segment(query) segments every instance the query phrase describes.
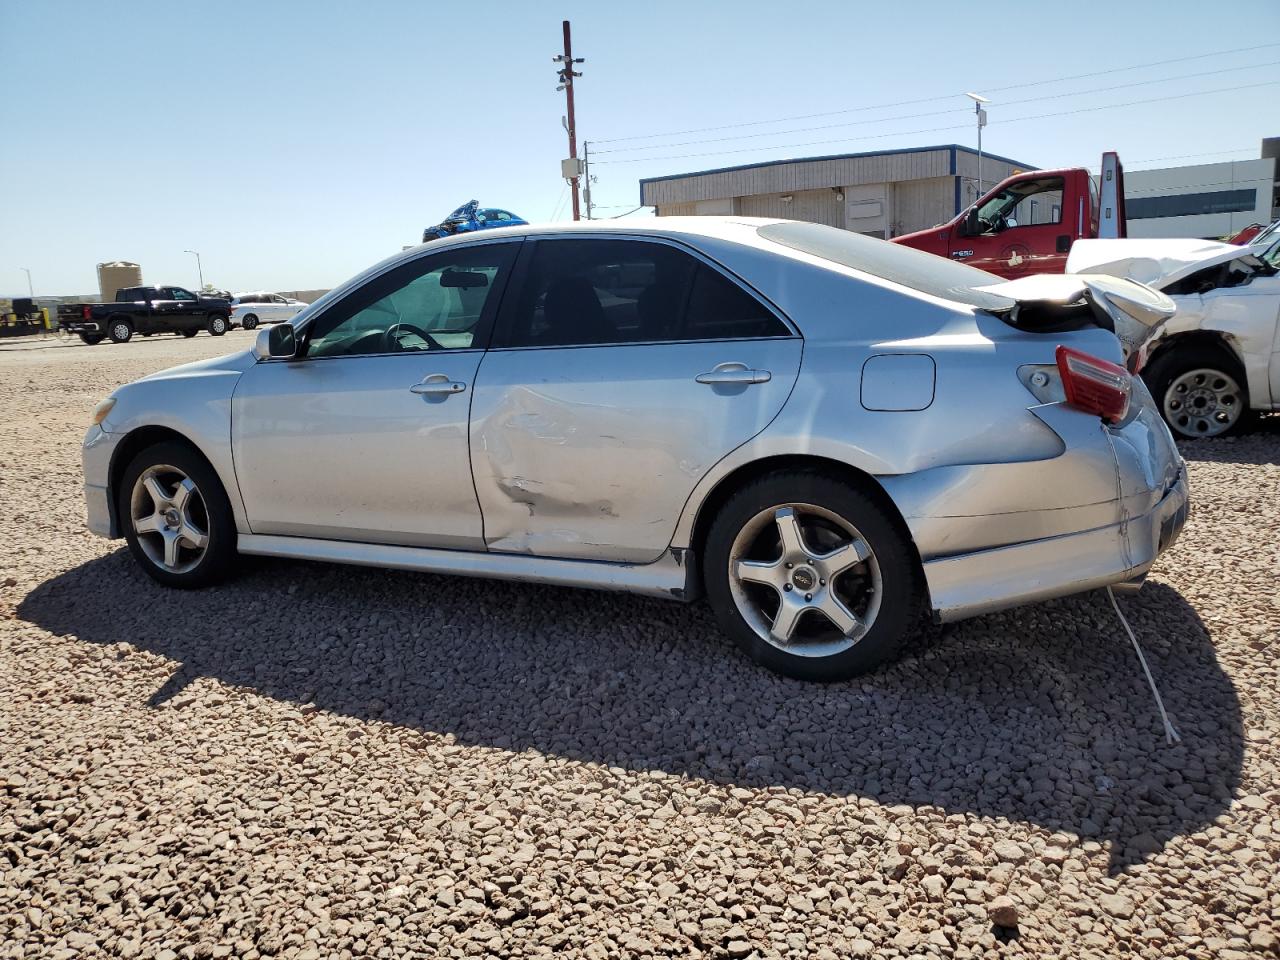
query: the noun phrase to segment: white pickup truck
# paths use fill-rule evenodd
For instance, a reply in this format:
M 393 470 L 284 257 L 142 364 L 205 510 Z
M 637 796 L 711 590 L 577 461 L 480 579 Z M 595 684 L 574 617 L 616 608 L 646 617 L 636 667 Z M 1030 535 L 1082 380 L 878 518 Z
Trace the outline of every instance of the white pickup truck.
M 1251 411 L 1280 411 L 1280 235 L 1272 233 L 1262 242 L 1243 247 L 1214 241 L 1167 239 L 1080 240 L 1074 244 L 1067 262 L 1066 273 L 1103 273 L 1137 280 L 1167 294 L 1178 307 L 1158 340 L 1152 342 L 1142 376 L 1174 434 L 1182 438 L 1218 437 L 1241 427 Z

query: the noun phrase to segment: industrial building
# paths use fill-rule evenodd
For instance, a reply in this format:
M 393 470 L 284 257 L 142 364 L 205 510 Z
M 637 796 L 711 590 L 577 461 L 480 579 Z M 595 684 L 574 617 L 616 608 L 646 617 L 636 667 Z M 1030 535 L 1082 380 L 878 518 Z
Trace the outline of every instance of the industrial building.
M 1128 235 L 1133 237 L 1156 238 L 1188 237 L 1207 238 L 1230 236 L 1253 223 L 1268 223 L 1280 217 L 1280 173 L 1276 168 L 1280 151 L 1280 138 L 1268 138 L 1263 143 L 1259 159 L 1125 172 L 1125 186 Z
M 654 207 L 658 216 L 722 214 L 784 218 L 822 223 L 881 238 L 894 237 L 949 221 L 995 184 L 1013 173 L 1037 169 L 1037 165 L 983 153 L 980 192 L 978 151 L 957 144 L 909 149 L 765 162 L 640 180 L 641 204 Z M 1267 223 L 1280 216 L 1280 185 L 1277 181 L 1280 138 L 1264 139 L 1260 159 L 1125 172 L 1128 235 L 1136 237 L 1227 237 L 1252 223 Z
M 641 180 L 641 204 L 655 207 L 658 216 L 722 214 L 784 218 L 822 223 L 881 238 L 894 237 L 948 221 L 979 196 L 979 167 L 977 150 L 952 144 L 909 149 L 850 154 L 752 164 Z M 982 185 L 986 189 L 1013 173 L 1036 168 L 1032 165 L 984 152 L 981 164 Z

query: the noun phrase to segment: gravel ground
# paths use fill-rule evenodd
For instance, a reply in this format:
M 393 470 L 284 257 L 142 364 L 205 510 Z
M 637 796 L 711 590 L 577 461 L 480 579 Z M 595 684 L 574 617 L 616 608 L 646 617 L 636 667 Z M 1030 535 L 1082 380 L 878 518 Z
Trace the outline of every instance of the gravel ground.
M 254 561 L 226 588 L 187 594 L 165 591 L 143 576 L 122 547 L 84 531 L 78 445 L 92 405 L 117 384 L 162 367 L 250 344 L 237 331 L 222 340 L 158 338 L 104 346 L 0 343 L 0 957 L 443 956 L 971 957 L 1020 956 L 1237 958 L 1276 955 L 1280 842 L 1277 545 L 1280 522 L 1280 417 L 1239 439 L 1185 445 L 1195 502 L 1190 524 L 1137 598 L 1123 599 L 1184 742 L 1168 747 L 1133 652 L 1101 593 L 929 630 L 905 660 L 857 682 L 826 687 L 781 680 L 750 665 L 720 636 L 706 608 L 606 594 L 300 563 Z

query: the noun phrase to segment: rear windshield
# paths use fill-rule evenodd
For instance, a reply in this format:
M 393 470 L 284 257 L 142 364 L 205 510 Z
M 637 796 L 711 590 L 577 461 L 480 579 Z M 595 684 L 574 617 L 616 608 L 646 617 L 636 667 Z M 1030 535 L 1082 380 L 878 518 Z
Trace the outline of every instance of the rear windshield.
M 981 291 L 975 288 L 1003 282 L 998 276 L 945 258 L 897 244 L 824 225 L 789 221 L 769 224 L 758 228 L 758 234 L 766 240 L 908 287 L 926 294 L 986 309 L 1001 310 L 1011 306 L 1008 299 Z

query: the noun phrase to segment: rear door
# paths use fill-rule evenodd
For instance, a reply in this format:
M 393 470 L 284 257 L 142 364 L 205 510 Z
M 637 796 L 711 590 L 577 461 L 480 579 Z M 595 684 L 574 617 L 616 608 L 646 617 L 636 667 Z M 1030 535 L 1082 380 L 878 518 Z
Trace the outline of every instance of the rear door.
M 789 323 L 747 287 L 686 247 L 655 239 L 554 237 L 527 243 L 504 305 L 497 335 L 477 374 L 470 429 L 471 460 L 488 549 L 553 557 L 643 562 L 658 560 L 668 545 L 683 507 L 696 484 L 717 461 L 761 431 L 778 414 L 797 377 L 803 343 Z

